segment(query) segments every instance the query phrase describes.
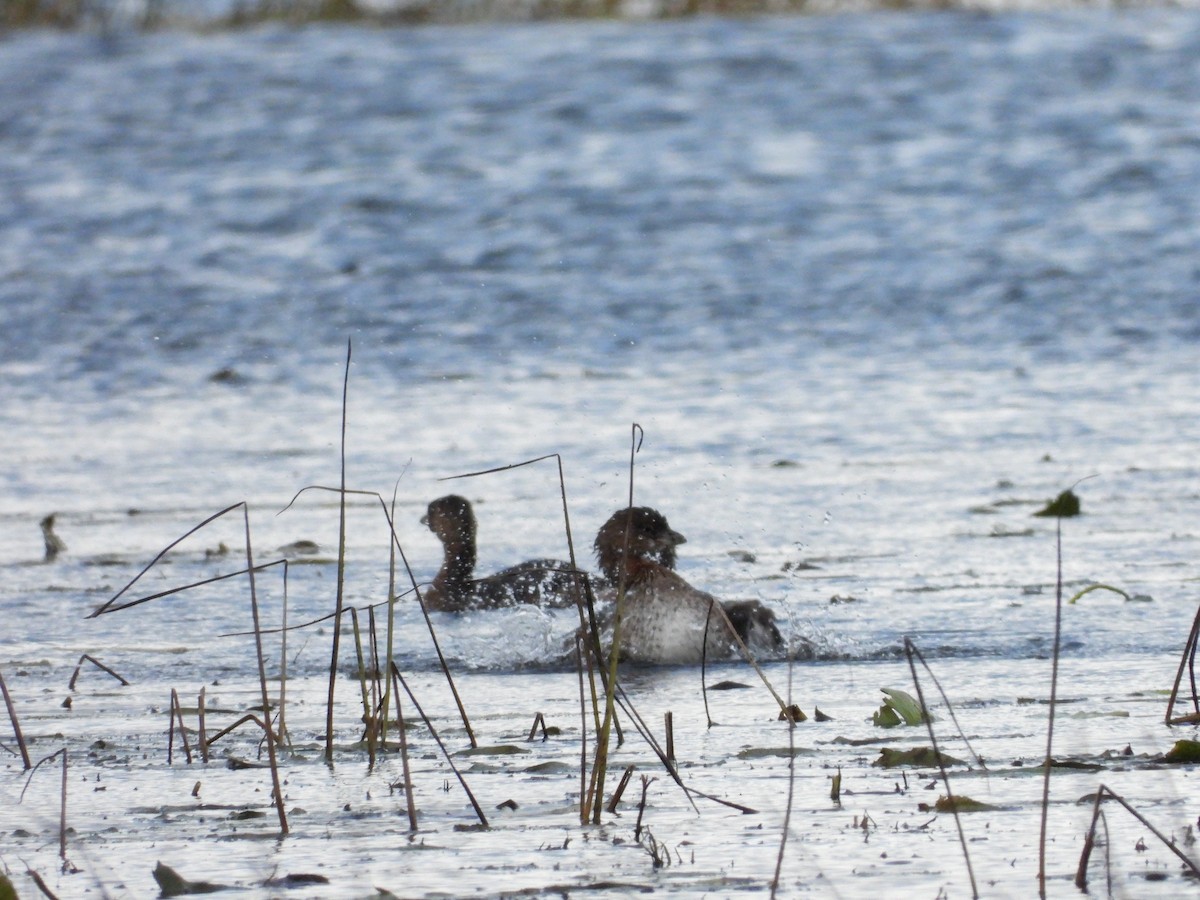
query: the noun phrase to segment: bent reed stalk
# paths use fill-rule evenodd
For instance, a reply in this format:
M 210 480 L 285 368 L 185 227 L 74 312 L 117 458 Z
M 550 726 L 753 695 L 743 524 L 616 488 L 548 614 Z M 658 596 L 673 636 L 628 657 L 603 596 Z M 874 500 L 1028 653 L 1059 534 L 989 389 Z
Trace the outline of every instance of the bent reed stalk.
M 931 716 L 924 698 L 924 693 L 915 665 L 915 660 L 920 654 L 912 640 L 906 636 L 904 640 L 904 647 L 922 715 L 942 781 L 946 789 L 970 883 L 973 900 L 978 900 L 979 893 L 970 858 L 967 842 L 958 809 L 958 804 L 954 802 L 954 797 L 945 761 L 939 750 Z M 939 684 L 938 689 L 949 708 L 949 703 Z M 951 710 L 951 715 L 956 727 L 962 733 Z M 929 672 L 928 664 L 921 655 L 922 663 Z
M 16 741 L 23 761 L 23 767 L 27 771 L 32 768 L 29 754 L 18 719 L 13 701 L 2 673 L 0 673 L 0 693 L 2 693 Z

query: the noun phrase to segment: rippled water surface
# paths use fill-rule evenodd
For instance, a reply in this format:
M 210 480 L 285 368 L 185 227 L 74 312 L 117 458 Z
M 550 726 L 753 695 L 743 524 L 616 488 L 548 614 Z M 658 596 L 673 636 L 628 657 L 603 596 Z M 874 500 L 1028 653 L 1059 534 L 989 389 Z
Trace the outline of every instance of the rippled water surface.
M 787 730 L 751 669 L 728 663 L 707 676 L 753 687 L 709 694 L 709 729 L 696 670 L 630 671 L 626 690 L 656 735 L 671 710 L 685 783 L 758 810 L 751 816 L 684 796 L 636 734 L 615 756 L 653 777 L 643 818 L 672 856 L 663 868 L 634 836 L 639 780 L 602 827 L 578 826 L 580 722 L 576 676 L 559 664 L 575 614 L 524 609 L 433 620 L 486 753 L 456 758 L 494 826 L 485 834 L 455 829 L 476 819 L 426 728 L 411 729 L 421 832 L 408 835 L 396 753 L 368 772 L 355 680 L 339 681 L 334 769 L 320 761 L 331 628 L 327 621 L 289 634 L 288 721 L 296 747 L 282 762 L 293 833 L 276 840 L 274 819 L 233 819 L 246 809 L 272 814 L 266 773 L 165 759 L 169 690 L 190 709 L 201 686 L 227 725 L 258 700 L 246 582 L 225 580 L 97 619 L 85 619 L 188 528 L 245 499 L 256 562 L 278 560 L 298 540 L 318 547 L 288 572 L 288 622 L 307 623 L 332 611 L 338 539 L 336 495 L 299 490 L 338 484 L 343 373 L 349 340 L 346 484 L 396 498 L 396 533 L 419 580 L 437 571 L 439 546 L 418 520 L 430 498 L 456 490 L 477 503 L 481 571 L 567 551 L 554 462 L 445 484 L 441 478 L 561 453 L 576 552 L 587 563 L 595 528 L 628 498 L 631 423 L 644 428 L 633 492 L 685 534 L 680 573 L 720 597 L 762 599 L 806 658 L 794 671 L 795 699 L 834 718 L 799 725 L 793 821 L 780 884 L 792 895 L 971 894 L 953 820 L 918 807 L 937 798 L 933 772 L 874 768 L 880 747 L 928 744 L 919 728 L 887 733 L 869 723 L 883 687 L 913 688 L 901 647 L 907 635 L 927 654 L 989 776 L 962 771 L 960 790 L 1000 808 L 963 818 L 982 893 L 1029 897 L 1034 881 L 1055 590 L 1055 521 L 1030 514 L 1078 479 L 1084 514 L 1062 525 L 1065 595 L 1102 581 L 1134 599 L 1096 590 L 1063 610 L 1063 696 L 1055 753 L 1093 768 L 1062 770 L 1052 785 L 1049 892 L 1067 897 L 1092 806 L 1075 802 L 1106 781 L 1184 844 L 1197 820 L 1186 768 L 1163 768 L 1155 756 L 1194 731 L 1159 724 L 1196 601 L 1200 292 L 1200 17 L 1189 11 L 1052 14 L 911 14 L 406 29 L 278 28 L 218 34 L 7 35 L 0 44 L 0 663 L 36 760 L 66 745 L 71 757 L 68 855 L 80 873 L 59 874 L 57 776 L 43 766 L 18 804 L 25 777 L 7 726 L 1 728 L 0 859 L 26 897 L 30 865 L 61 895 L 152 896 L 154 862 L 267 895 L 271 875 L 321 872 L 331 883 L 288 896 L 481 896 L 647 886 L 668 894 L 762 894 L 773 874 L 787 799 Z M 419 613 L 407 597 L 397 604 L 396 656 L 452 753 L 469 746 Z M 220 519 L 178 546 L 138 583 L 147 594 L 237 570 L 245 538 L 241 514 Z M 1132 896 L 1178 896 L 1180 866 L 1141 825 L 1112 808 L 1113 891 Z M 377 501 L 355 496 L 348 513 L 346 601 L 364 611 L 388 596 L 388 534 Z M 266 623 L 279 624 L 284 596 L 278 567 L 257 579 Z M 45 563 L 38 520 L 53 512 L 67 552 Z M 127 688 L 87 665 L 72 692 L 67 681 L 84 652 L 125 676 Z M 938 700 L 938 727 L 949 753 L 969 756 Z M 243 759 L 258 753 L 248 731 L 221 749 Z M 526 743 L 536 712 L 561 733 Z M 766 676 L 785 694 L 788 666 L 773 660 Z M 842 806 L 829 801 L 830 778 L 841 767 Z M 276 678 L 280 647 L 269 637 L 268 674 Z

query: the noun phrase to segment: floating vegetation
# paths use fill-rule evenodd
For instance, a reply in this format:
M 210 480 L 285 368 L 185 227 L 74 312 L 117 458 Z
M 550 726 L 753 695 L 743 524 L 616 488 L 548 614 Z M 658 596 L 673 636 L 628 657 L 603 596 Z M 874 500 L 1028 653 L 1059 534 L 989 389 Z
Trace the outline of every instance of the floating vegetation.
M 943 766 L 963 766 L 967 764 L 964 760 L 936 751 L 931 747 L 919 747 L 906 750 L 898 750 L 890 748 L 881 748 L 879 757 L 871 765 L 886 768 L 904 767 L 925 768 L 933 768 Z
M 1051 517 L 1062 518 L 1078 516 L 1081 512 L 1081 503 L 1079 498 L 1072 490 L 1068 489 L 1059 494 L 1054 500 L 1047 503 L 1043 508 L 1031 514 L 1038 517 Z
M 928 721 L 933 721 L 933 717 L 915 697 L 900 689 L 880 688 L 885 695 L 880 708 L 871 716 L 874 726 L 888 728 L 904 725 L 912 726 L 923 724 Z

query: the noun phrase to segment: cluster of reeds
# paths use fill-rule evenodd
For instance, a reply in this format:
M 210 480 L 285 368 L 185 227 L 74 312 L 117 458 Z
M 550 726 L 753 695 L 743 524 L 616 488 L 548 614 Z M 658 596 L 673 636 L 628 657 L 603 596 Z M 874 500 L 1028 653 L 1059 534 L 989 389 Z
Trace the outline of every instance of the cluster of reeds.
M 272 794 L 282 834 L 289 830 L 282 794 L 278 751 L 291 747 L 287 726 L 287 638 L 293 631 L 328 622 L 332 631 L 324 738 L 326 762 L 333 764 L 337 721 L 336 685 L 344 630 L 349 624 L 357 663 L 363 729 L 359 745 L 366 749 L 369 766 L 374 766 L 378 747 L 387 746 L 389 730 L 394 727 L 405 772 L 405 786 L 411 828 L 418 827 L 412 797 L 401 697 L 417 712 L 473 806 L 481 825 L 488 820 L 396 662 L 395 605 L 402 592 L 397 589 L 397 563 L 403 567 L 408 590 L 421 608 L 426 629 L 459 712 L 471 749 L 479 745 L 416 579 L 395 530 L 395 492 L 389 505 L 379 493 L 348 487 L 346 469 L 347 405 L 351 352 L 348 345 L 342 395 L 340 483 L 335 487 L 317 485 L 303 488 L 284 509 L 291 508 L 306 491 L 331 491 L 338 496 L 339 521 L 336 583 L 331 613 L 312 622 L 288 623 L 288 559 L 260 561 L 255 554 L 249 505 L 241 501 L 212 514 L 166 546 L 109 600 L 92 612 L 92 617 L 112 614 L 215 583 L 244 577 L 252 628 L 242 634 L 253 638 L 259 687 L 259 714 L 252 710 L 215 732 L 207 723 L 203 690 L 193 711 L 183 709 L 176 690 L 171 689 L 168 760 L 173 758 L 176 735 L 185 759 L 193 760 L 185 716 L 197 715 L 198 753 L 207 762 L 211 745 L 249 724 L 262 734 L 272 780 Z M 550 461 L 556 464 L 565 533 L 579 622 L 575 647 L 581 700 L 580 823 L 600 823 L 602 809 L 614 810 L 632 771 L 611 792 L 606 790 L 611 743 L 624 741 L 623 722 L 631 724 L 661 761 L 666 772 L 693 805 L 696 796 L 751 813 L 749 808 L 688 788 L 679 775 L 674 759 L 673 737 L 669 714 L 665 747 L 660 743 L 620 685 L 621 618 L 626 585 L 617 584 L 612 636 L 603 636 L 590 581 L 576 563 L 562 458 L 553 454 L 507 466 L 450 477 L 475 478 Z M 347 528 L 346 503 L 351 496 L 367 496 L 376 501 L 389 536 L 389 576 L 386 600 L 359 609 L 345 602 Z M 172 549 L 227 515 L 241 518 L 243 566 L 235 571 L 138 596 L 135 590 Z M 282 619 L 278 626 L 265 627 L 260 613 L 259 580 L 270 571 L 278 571 L 282 581 Z M 278 637 L 279 694 L 273 701 L 268 691 L 266 638 Z M 634 423 L 631 440 L 629 502 L 632 507 L 634 461 L 641 442 L 641 428 Z M 744 644 L 741 648 L 782 710 L 787 709 Z M 376 612 L 386 608 L 385 625 L 381 628 Z

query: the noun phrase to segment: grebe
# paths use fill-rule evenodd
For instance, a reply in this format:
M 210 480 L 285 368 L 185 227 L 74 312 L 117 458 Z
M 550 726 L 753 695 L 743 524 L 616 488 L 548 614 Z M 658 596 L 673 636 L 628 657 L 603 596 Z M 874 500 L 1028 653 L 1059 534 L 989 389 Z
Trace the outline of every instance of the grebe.
M 529 560 L 483 578 L 474 579 L 477 524 L 470 502 L 459 495 L 447 495 L 429 502 L 426 515 L 420 520 L 442 541 L 444 554 L 442 566 L 430 586 L 422 592 L 427 609 L 439 611 L 457 611 L 506 607 L 521 604 L 532 604 L 550 607 L 572 606 L 575 602 L 575 581 L 569 562 L 546 559 Z M 580 585 L 587 575 L 579 572 Z
M 712 660 L 730 656 L 736 645 L 729 627 L 730 623 L 746 645 L 776 651 L 784 646 L 773 612 L 756 600 L 719 603 L 725 615 L 715 608 L 719 604 L 712 595 L 694 588 L 674 570 L 676 547 L 687 540 L 671 528 L 663 515 L 649 506 L 617 510 L 599 530 L 594 545 L 600 569 L 606 583 L 604 593 L 615 598 L 623 572 L 625 592 L 621 630 L 621 657 L 636 662 L 666 664 L 698 663 L 703 655 Z

